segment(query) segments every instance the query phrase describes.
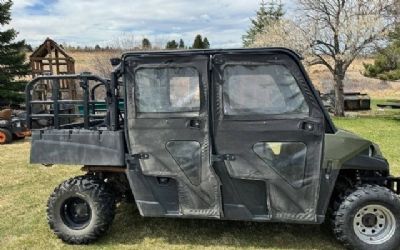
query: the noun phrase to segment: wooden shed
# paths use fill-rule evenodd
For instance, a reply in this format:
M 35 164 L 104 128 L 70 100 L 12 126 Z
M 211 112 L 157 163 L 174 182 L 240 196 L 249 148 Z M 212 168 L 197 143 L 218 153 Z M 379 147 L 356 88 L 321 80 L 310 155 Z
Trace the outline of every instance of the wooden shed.
M 32 78 L 41 75 L 54 75 L 75 74 L 75 60 L 65 52 L 65 50 L 53 40 L 48 38 L 30 55 L 30 61 L 32 72 Z M 68 95 L 68 98 L 74 100 L 77 98 L 76 86 L 68 80 L 61 80 L 60 83 L 60 90 L 64 96 L 64 94 Z M 43 88 L 37 90 L 38 92 L 42 91 L 44 93 L 37 93 L 45 98 L 48 87 L 45 82 L 44 84 Z

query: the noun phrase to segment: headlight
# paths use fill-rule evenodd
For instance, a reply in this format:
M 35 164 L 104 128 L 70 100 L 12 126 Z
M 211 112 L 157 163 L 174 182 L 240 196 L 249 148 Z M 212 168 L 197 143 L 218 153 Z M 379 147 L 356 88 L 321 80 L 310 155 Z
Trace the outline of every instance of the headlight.
M 368 155 L 369 157 L 373 157 L 379 155 L 379 153 L 380 151 L 378 146 L 374 144 L 371 144 L 371 145 L 361 153 L 364 155 Z
M 4 120 L 0 120 L 0 125 L 7 125 L 8 123 L 8 121 Z
M 368 155 L 370 157 L 377 157 L 375 156 L 381 157 L 382 155 L 382 154 L 378 145 L 377 144 L 373 144 L 371 145 L 370 145 L 368 149 L 366 149 L 363 153 L 364 155 Z
M 369 149 L 368 153 L 369 157 L 370 157 L 374 156 L 375 150 L 373 145 L 371 145 L 370 147 L 369 145 Z
M 380 147 L 376 144 L 371 145 L 373 148 L 373 156 L 382 156 L 382 153 Z
M 21 126 L 21 122 L 19 121 L 17 122 L 15 122 L 14 125 L 15 127 L 20 128 Z

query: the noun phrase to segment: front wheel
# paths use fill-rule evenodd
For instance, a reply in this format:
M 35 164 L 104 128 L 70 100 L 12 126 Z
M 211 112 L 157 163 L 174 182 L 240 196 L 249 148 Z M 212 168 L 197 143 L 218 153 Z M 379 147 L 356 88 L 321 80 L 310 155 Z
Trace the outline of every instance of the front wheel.
M 47 216 L 49 225 L 56 235 L 65 242 L 71 244 L 86 244 L 95 240 L 104 234 L 112 223 L 115 213 L 115 198 L 112 191 L 106 185 L 103 181 L 93 176 L 79 176 L 66 181 L 56 188 L 49 198 L 47 208 Z
M 350 249 L 357 249 L 362 250 L 367 249 L 386 250 L 397 249 L 400 245 L 400 200 L 398 196 L 388 189 L 384 187 L 373 185 L 362 185 L 351 192 L 344 198 L 339 207 L 334 213 L 333 218 L 333 222 L 334 232 L 338 240 Z

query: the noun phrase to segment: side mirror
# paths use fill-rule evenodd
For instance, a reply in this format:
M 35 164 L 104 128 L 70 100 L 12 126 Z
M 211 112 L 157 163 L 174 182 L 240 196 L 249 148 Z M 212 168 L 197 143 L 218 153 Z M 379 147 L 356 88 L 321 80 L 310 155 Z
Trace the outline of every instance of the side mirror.
M 115 67 L 117 66 L 121 63 L 121 59 L 119 58 L 111 58 L 110 61 L 112 66 Z

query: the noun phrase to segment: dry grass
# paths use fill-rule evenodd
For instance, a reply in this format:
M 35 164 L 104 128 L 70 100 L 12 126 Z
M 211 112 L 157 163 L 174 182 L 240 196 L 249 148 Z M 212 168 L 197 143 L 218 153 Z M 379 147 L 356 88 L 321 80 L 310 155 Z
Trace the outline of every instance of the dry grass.
M 378 79 L 373 79 L 362 76 L 362 71 L 364 70 L 363 63 L 373 63 L 373 59 L 356 59 L 353 63 L 349 68 L 346 76 L 345 83 L 345 92 L 361 92 L 369 94 L 372 98 L 389 99 L 400 99 L 400 82 L 382 81 Z M 320 91 L 324 93 L 329 92 L 333 87 L 333 78 L 332 76 L 325 66 L 318 65 L 316 66 L 312 66 L 307 69 L 314 84 Z
M 121 204 L 117 210 L 117 215 L 113 225 L 107 235 L 95 244 L 88 246 L 68 246 L 56 238 L 48 228 L 45 216 L 45 210 L 47 199 L 54 187 L 67 178 L 81 174 L 78 167 L 70 166 L 55 166 L 51 168 L 28 164 L 29 150 L 29 141 L 23 141 L 0 147 L 0 249 L 7 249 L 326 249 L 342 249 L 330 233 L 321 226 L 305 225 L 294 225 L 259 223 L 229 222 L 206 220 L 195 220 L 144 218 L 140 217 L 133 205 Z M 400 121 L 392 119 L 371 117 L 367 118 L 336 119 L 336 123 L 340 126 L 358 133 L 380 144 L 383 152 L 393 167 L 392 172 L 396 175 L 400 175 L 400 161 L 396 145 L 400 145 Z
M 97 74 L 104 77 L 110 77 L 106 75 L 113 70 L 109 59 L 114 57 L 118 57 L 120 56 L 118 52 L 108 51 L 102 51 L 98 52 L 68 52 L 76 61 L 76 73 L 85 72 L 90 72 L 94 74 Z

